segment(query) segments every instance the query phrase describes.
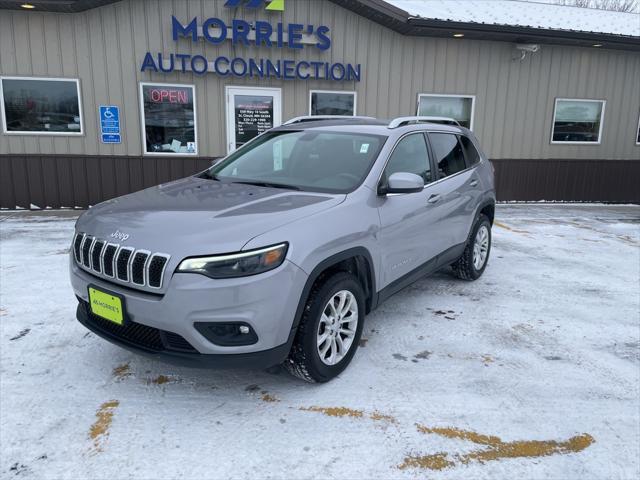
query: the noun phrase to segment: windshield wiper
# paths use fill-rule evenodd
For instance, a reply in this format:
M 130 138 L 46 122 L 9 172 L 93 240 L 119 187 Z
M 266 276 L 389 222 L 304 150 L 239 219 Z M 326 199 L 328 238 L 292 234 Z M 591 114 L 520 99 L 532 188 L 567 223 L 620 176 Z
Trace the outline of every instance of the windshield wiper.
M 274 183 L 259 181 L 234 181 L 231 183 L 239 184 L 252 185 L 265 187 L 272 188 L 276 188 L 292 190 L 298 191 L 301 190 L 300 187 L 295 186 L 286 184 Z
M 220 181 L 220 179 L 216 176 L 218 175 L 212 174 L 209 170 L 205 170 L 200 176 L 201 178 L 212 179 L 210 180 Z

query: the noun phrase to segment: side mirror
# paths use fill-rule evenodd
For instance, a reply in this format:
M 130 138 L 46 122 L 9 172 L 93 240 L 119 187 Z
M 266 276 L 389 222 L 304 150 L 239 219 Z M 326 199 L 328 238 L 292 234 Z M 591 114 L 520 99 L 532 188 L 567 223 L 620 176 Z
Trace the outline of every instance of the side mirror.
M 424 186 L 424 182 L 423 178 L 416 174 L 405 172 L 398 172 L 391 175 L 389 178 L 386 186 L 381 186 L 378 191 L 380 195 L 393 194 L 391 193 L 398 194 L 415 193 L 423 191 Z

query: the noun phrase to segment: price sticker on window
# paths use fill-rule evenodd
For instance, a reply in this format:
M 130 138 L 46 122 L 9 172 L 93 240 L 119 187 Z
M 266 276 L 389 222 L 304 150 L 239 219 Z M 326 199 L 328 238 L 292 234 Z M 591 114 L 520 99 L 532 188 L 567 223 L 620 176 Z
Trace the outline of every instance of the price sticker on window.
M 369 144 L 367 143 L 363 143 L 360 148 L 360 152 L 361 154 L 365 154 L 367 153 L 369 148 Z

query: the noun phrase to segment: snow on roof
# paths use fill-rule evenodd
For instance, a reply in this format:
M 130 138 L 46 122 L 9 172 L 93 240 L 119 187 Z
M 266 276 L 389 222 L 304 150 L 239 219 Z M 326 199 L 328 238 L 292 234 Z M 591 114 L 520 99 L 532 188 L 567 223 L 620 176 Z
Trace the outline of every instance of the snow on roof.
M 407 12 L 412 17 L 459 22 L 539 28 L 550 30 L 562 30 L 634 36 L 640 36 L 640 14 L 609 11 L 551 4 L 546 2 L 541 2 L 514 0 L 384 0 L 388 3 Z

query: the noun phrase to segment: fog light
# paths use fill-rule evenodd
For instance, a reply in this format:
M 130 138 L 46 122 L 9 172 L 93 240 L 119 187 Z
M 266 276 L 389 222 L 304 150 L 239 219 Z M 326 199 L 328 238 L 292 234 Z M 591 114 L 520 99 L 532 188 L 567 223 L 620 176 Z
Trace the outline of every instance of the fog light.
M 257 334 L 250 325 L 244 322 L 230 322 L 226 323 L 218 322 L 199 322 L 194 324 L 197 331 L 213 344 L 220 346 L 242 346 L 255 344 L 258 340 Z

